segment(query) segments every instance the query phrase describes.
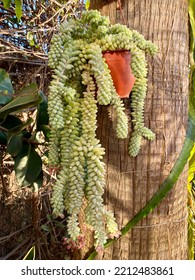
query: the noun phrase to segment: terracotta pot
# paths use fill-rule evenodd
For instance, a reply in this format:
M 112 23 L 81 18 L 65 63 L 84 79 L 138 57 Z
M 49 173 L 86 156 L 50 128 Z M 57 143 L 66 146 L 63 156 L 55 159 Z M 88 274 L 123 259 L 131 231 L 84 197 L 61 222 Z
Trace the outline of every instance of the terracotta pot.
M 118 50 L 120 51 L 109 51 L 103 52 L 103 56 L 110 70 L 114 85 L 118 94 L 121 98 L 128 98 L 131 91 L 133 87 L 135 82 L 135 78 L 131 71 L 130 62 L 131 57 L 130 56 L 130 51 L 122 50 Z

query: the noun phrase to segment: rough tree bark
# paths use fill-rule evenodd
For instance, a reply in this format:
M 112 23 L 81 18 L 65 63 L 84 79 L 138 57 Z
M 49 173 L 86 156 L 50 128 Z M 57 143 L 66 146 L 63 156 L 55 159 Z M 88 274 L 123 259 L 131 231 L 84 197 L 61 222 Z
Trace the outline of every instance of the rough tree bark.
M 188 0 L 135 0 L 115 1 L 91 0 L 91 8 L 100 10 L 103 15 L 108 15 L 112 23 L 126 23 L 128 27 L 135 29 L 158 45 L 159 53 L 153 58 L 148 57 L 149 68 L 148 79 L 148 90 L 145 108 L 145 122 L 156 134 L 156 140 L 152 142 L 144 140 L 140 154 L 134 159 L 128 155 L 128 140 L 117 140 L 115 134 L 112 123 L 107 116 L 106 107 L 99 108 L 98 125 L 98 135 L 106 150 L 107 178 L 105 201 L 109 208 L 113 210 L 120 227 L 122 227 L 144 206 L 167 176 L 172 168 L 181 150 L 185 136 L 187 125 L 188 103 Z M 187 169 L 186 167 L 173 189 L 157 208 L 138 224 L 125 236 L 106 249 L 103 254 L 98 256 L 99 259 L 137 260 L 142 259 L 187 259 L 187 192 L 186 188 L 187 182 Z M 127 112 L 129 105 L 127 99 L 126 102 Z

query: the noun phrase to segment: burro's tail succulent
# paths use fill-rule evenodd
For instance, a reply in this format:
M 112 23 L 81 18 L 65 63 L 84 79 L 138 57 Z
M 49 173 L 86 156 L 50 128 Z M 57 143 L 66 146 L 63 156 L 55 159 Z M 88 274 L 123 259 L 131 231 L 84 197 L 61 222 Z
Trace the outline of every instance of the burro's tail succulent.
M 79 240 L 83 241 L 81 229 L 79 222 L 79 214 L 84 208 L 85 222 L 94 232 L 96 250 L 101 250 L 107 238 L 119 237 L 120 232 L 112 212 L 107 209 L 103 202 L 103 198 L 105 183 L 105 165 L 103 158 L 105 152 L 96 136 L 97 125 L 96 120 L 98 105 L 112 106 L 116 116 L 116 134 L 119 139 L 128 138 L 129 128 L 128 119 L 124 110 L 124 105 L 117 93 L 112 80 L 109 69 L 102 55 L 102 51 L 123 49 L 131 51 L 131 67 L 136 80 L 131 96 L 131 106 L 132 132 L 130 136 L 129 154 L 134 157 L 138 154 L 141 146 L 142 136 L 152 141 L 156 135 L 144 126 L 144 102 L 147 90 L 147 67 L 145 53 L 155 54 L 157 50 L 156 46 L 137 32 L 119 24 L 111 25 L 108 18 L 102 16 L 96 9 L 82 13 L 81 19 L 71 19 L 61 24 L 57 33 L 53 36 L 49 54 L 49 66 L 53 69 L 53 73 L 48 100 L 48 109 L 51 133 L 49 145 L 49 164 L 57 168 L 58 172 L 56 181 L 53 187 L 53 194 L 51 200 L 54 215 L 63 217 L 65 212 L 68 216 L 67 223 L 67 230 L 70 240 L 74 242 L 79 246 Z

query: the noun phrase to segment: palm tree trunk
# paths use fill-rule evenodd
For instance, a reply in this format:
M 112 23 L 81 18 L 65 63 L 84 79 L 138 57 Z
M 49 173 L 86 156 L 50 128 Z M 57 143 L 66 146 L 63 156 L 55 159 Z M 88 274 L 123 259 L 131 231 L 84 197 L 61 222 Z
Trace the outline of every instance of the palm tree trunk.
M 188 114 L 188 14 L 188 0 L 125 0 L 117 1 L 91 0 L 91 8 L 100 10 L 103 15 L 109 16 L 112 23 L 122 23 L 133 29 L 137 30 L 159 46 L 159 53 L 153 58 L 148 57 L 148 89 L 145 107 L 145 123 L 156 135 L 156 140 L 152 142 L 143 140 L 141 152 L 135 159 L 128 156 L 128 140 L 117 140 L 111 122 L 107 115 L 107 108 L 102 106 L 99 111 L 98 120 L 98 136 L 106 150 L 105 161 L 107 165 L 107 183 L 105 195 L 105 202 L 114 212 L 120 228 L 124 226 L 147 202 L 157 190 L 171 170 L 181 150 L 186 133 Z M 187 187 L 187 168 L 185 168 L 173 189 L 156 209 L 134 227 L 131 231 L 105 250 L 103 254 L 97 255 L 99 259 L 137 260 L 142 259 L 187 259 Z M 125 100 L 127 111 L 129 111 L 129 101 Z

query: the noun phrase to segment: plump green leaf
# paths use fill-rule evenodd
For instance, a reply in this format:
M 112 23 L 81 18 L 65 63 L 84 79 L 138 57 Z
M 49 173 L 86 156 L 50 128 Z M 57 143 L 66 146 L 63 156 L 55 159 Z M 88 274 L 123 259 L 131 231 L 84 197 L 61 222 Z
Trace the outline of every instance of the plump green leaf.
M 24 260 L 35 260 L 35 246 L 31 247 L 29 251 L 27 253 L 23 259 Z
M 49 120 L 48 111 L 47 112 L 48 108 L 48 104 L 46 96 L 41 92 L 40 91 L 40 95 L 42 99 L 42 100 L 39 104 L 37 110 L 37 117 L 36 121 L 37 131 L 42 131 L 43 129 L 43 125 L 48 125 Z
M 9 8 L 11 3 L 11 0 L 2 0 L 3 3 L 5 8 Z
M 21 0 L 15 0 L 15 10 L 16 16 L 19 22 L 20 18 L 21 20 L 22 12 L 22 5 L 23 1 Z
M 11 81 L 8 74 L 4 69 L 0 69 L 0 105 L 4 105 L 10 101 L 13 97 L 13 92 L 14 92 Z
M 21 133 L 18 134 L 8 133 L 7 150 L 10 155 L 14 157 L 18 155 L 21 151 L 23 143 L 23 134 Z
M 33 184 L 36 180 L 40 173 L 42 169 L 42 161 L 39 155 L 38 154 L 30 144 L 24 144 L 21 151 L 14 159 L 15 162 L 14 167 L 16 176 L 19 184 L 24 187 L 27 187 Z
M 30 107 L 38 105 L 41 100 L 39 95 L 38 92 L 38 88 L 36 84 L 34 83 L 32 83 L 20 91 L 18 95 L 10 102 L 0 109 L 0 122 L 2 122 L 6 119 L 5 118 L 9 113 L 24 109 L 25 108 L 30 108 Z

